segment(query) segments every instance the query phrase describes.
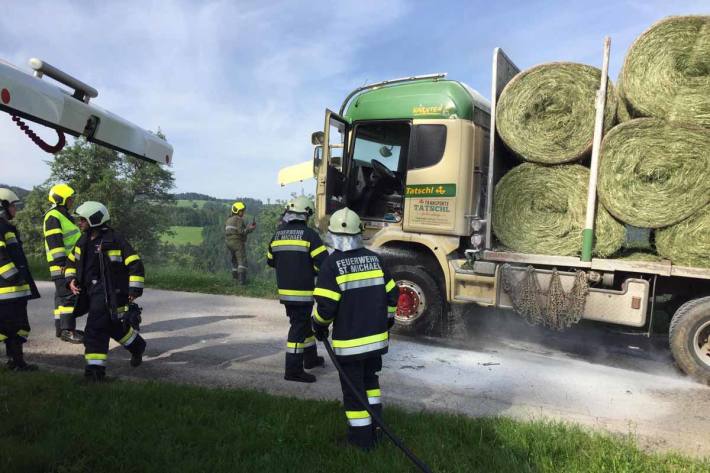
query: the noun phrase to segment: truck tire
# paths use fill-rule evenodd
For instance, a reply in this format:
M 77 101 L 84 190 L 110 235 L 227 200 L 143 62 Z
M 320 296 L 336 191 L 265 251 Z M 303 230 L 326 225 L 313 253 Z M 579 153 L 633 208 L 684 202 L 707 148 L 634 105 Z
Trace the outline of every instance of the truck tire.
M 435 333 L 445 314 L 446 306 L 442 293 L 434 277 L 422 267 L 410 264 L 397 264 L 389 269 L 397 284 L 400 291 L 394 329 L 398 333 L 410 335 Z
M 683 372 L 702 383 L 710 385 L 710 296 L 691 300 L 680 306 L 674 315 L 670 325 L 669 334 L 670 347 L 676 363 Z

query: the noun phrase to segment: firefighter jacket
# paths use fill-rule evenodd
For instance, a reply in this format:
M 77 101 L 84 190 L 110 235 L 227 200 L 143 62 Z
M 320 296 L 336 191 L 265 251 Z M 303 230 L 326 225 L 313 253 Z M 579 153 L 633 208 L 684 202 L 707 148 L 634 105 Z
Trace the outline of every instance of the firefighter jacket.
M 51 279 L 56 280 L 62 278 L 68 255 L 72 252 L 74 246 L 79 239 L 81 235 L 80 229 L 76 226 L 68 210 L 65 206 L 54 206 L 44 215 L 43 231 L 46 256 L 49 267 Z
M 231 251 L 237 251 L 239 247 L 246 244 L 247 235 L 253 231 L 253 229 L 248 228 L 243 218 L 233 213 L 226 221 L 225 226 L 225 240 L 228 247 Z
M 322 264 L 328 255 L 327 250 L 317 232 L 307 226 L 305 221 L 295 220 L 280 225 L 274 235 L 268 247 L 267 256 L 267 264 L 276 269 L 277 283 L 280 300 L 282 304 L 297 305 L 313 305 L 313 298 L 314 282 Z
M 328 257 L 321 267 L 314 294 L 317 305 L 313 315 L 313 323 L 327 326 L 333 322 L 332 346 L 337 356 L 350 360 L 356 360 L 386 353 L 388 348 L 389 336 L 388 332 L 395 315 L 399 291 L 394 280 L 390 276 L 381 259 L 376 253 L 364 248 L 360 248 L 349 251 L 336 251 Z
M 39 293 L 29 271 L 18 229 L 7 220 L 0 217 L 0 303 L 11 302 L 22 300 L 35 299 L 40 297 Z
M 72 280 L 76 280 L 78 285 L 87 290 L 92 284 L 103 283 L 108 298 L 111 312 L 121 313 L 127 311 L 128 296 L 139 297 L 143 292 L 145 272 L 141 259 L 128 242 L 117 232 L 109 227 L 105 226 L 100 229 L 100 233 L 93 241 L 90 237 L 91 230 L 82 234 L 74 249 L 72 257 L 68 258 L 68 262 L 65 272 L 68 285 Z M 88 297 L 88 291 L 83 289 L 79 298 Z M 91 280 L 91 275 L 87 272 L 96 273 L 100 279 Z M 84 306 L 87 301 L 80 301 L 79 305 Z M 97 254 L 97 244 L 100 251 Z

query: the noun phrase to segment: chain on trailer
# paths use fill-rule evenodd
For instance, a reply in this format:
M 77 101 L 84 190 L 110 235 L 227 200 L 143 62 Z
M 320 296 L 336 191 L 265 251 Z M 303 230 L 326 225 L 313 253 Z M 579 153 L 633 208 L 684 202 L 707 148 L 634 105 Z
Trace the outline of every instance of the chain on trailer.
M 505 264 L 501 268 L 503 290 L 510 296 L 514 311 L 520 315 L 529 323 L 533 325 L 539 325 L 556 330 L 561 331 L 580 321 L 583 315 L 589 288 L 588 275 L 583 271 L 577 271 L 572 288 L 568 291 L 564 290 L 557 268 L 553 269 L 548 288 L 542 289 L 535 270 L 531 265 L 527 267 L 522 278 L 518 280 L 514 274 L 517 270 L 509 264 Z

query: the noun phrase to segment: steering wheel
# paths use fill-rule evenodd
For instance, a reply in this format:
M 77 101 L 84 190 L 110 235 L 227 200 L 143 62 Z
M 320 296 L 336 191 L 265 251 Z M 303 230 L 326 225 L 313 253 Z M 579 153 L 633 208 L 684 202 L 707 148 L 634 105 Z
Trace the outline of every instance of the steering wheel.
M 374 172 L 380 176 L 385 177 L 392 179 L 396 179 L 396 176 L 394 172 L 388 168 L 382 163 L 372 158 L 371 163 Z

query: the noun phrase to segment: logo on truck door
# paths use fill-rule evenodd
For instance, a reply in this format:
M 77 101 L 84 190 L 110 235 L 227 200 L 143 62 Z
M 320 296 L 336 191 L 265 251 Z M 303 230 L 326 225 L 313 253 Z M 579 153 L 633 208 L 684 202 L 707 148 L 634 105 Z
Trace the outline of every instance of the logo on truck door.
M 426 185 L 406 185 L 405 198 L 424 197 L 454 197 L 456 194 L 456 184 L 430 184 Z
M 408 211 L 407 216 L 410 225 L 445 228 L 452 228 L 454 224 L 456 184 L 439 184 L 407 185 L 405 191 L 405 198 L 407 198 Z

